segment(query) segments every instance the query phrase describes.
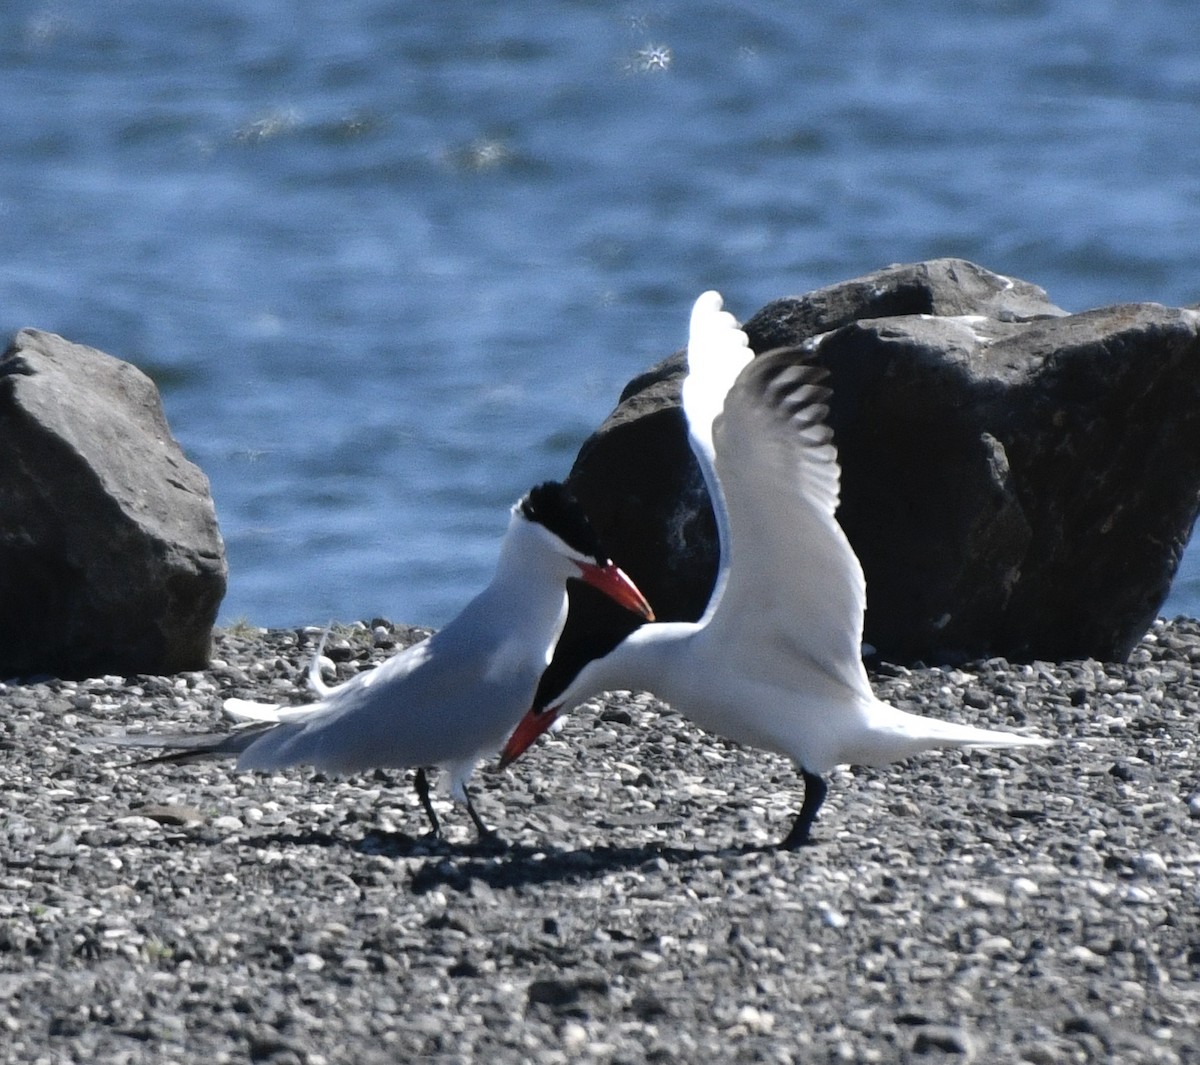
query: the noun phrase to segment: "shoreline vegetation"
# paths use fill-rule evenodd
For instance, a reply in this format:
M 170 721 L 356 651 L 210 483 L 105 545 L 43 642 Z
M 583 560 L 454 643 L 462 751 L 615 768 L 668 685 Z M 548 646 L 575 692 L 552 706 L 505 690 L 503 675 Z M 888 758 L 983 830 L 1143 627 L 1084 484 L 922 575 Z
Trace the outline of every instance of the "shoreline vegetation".
M 7 1061 L 395 1062 L 400 1060 L 525 1062 L 852 1061 L 1198 1062 L 1200 999 L 1200 621 L 1157 621 L 1127 662 L 1010 663 L 998 658 L 953 669 L 880 666 L 870 672 L 880 697 L 931 715 L 1062 739 L 1049 750 L 932 753 L 882 769 L 838 770 L 812 846 L 793 853 L 774 851 L 802 796 L 798 775 L 786 760 L 709 737 L 646 694 L 612 696 L 572 714 L 565 730 L 501 773 L 484 765 L 473 787 L 479 811 L 508 847 L 478 846 L 465 811 L 438 799 L 448 841 L 429 842 L 408 772 L 383 770 L 338 781 L 300 769 L 263 777 L 215 761 L 192 766 L 131 765 L 130 752 L 93 742 L 107 732 L 224 729 L 218 708 L 225 697 L 304 702 L 306 669 L 322 628 L 267 630 L 240 623 L 218 631 L 211 667 L 182 675 L 0 684 L 5 872 L 0 899 L 0 1040 Z M 343 680 L 430 631 L 375 621 L 334 628 L 325 651 Z

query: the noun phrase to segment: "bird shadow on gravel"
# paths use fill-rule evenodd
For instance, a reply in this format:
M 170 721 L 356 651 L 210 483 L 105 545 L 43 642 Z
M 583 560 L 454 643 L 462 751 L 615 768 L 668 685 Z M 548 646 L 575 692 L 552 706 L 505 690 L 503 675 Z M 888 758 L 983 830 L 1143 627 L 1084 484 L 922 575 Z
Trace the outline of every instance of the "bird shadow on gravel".
M 256 838 L 252 844 L 259 847 L 288 846 L 309 846 L 351 849 L 363 855 L 426 860 L 411 875 L 410 887 L 415 895 L 441 888 L 464 892 L 479 881 L 495 889 L 516 888 L 553 882 L 579 882 L 623 870 L 635 869 L 659 862 L 681 865 L 719 858 L 735 858 L 763 852 L 760 844 L 718 847 L 710 850 L 651 843 L 634 846 L 598 845 L 573 849 L 522 843 L 508 843 L 498 838 L 462 844 L 404 833 L 372 830 L 358 840 L 317 830 L 298 833 L 276 833 Z
M 653 844 L 627 847 L 604 845 L 571 850 L 514 844 L 502 852 L 494 852 L 491 858 L 473 856 L 461 850 L 455 854 L 434 857 L 413 873 L 410 886 L 415 895 L 441 888 L 465 892 L 477 881 L 496 889 L 517 888 L 554 882 L 576 882 L 601 877 L 612 872 L 639 868 L 662 861 L 672 865 L 680 865 L 723 856 L 739 856 L 762 849 L 758 847 L 730 848 L 710 851 Z

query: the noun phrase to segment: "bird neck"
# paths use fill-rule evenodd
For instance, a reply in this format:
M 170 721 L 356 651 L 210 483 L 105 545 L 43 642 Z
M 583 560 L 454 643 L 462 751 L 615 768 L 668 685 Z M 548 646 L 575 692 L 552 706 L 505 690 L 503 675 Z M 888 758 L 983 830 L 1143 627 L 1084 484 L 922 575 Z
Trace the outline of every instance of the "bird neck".
M 650 691 L 668 702 L 684 697 L 680 690 L 685 678 L 687 657 L 685 651 L 688 642 L 697 629 L 695 623 L 679 622 L 643 624 L 605 656 L 588 662 L 555 703 L 568 711 L 588 699 L 607 691 Z
M 550 548 L 520 515 L 514 515 L 502 545 L 499 559 L 492 579 L 484 595 L 494 603 L 506 605 L 510 614 L 508 624 L 513 632 L 547 634 L 552 646 L 565 623 L 567 609 L 566 580 L 570 573 L 570 563 Z

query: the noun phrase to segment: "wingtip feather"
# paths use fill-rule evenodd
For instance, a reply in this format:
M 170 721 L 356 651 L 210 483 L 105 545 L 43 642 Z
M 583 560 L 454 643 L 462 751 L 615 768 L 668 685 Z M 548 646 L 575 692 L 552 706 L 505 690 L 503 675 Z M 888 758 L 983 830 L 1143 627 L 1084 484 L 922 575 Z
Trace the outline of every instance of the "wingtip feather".
M 248 723 L 271 723 L 278 722 L 280 706 L 276 704 L 265 704 L 234 697 L 230 697 L 225 700 L 222 706 L 222 712 L 228 718 L 236 722 Z
M 695 349 L 708 350 L 719 344 L 731 348 L 748 348 L 748 339 L 733 315 L 723 309 L 723 297 L 713 289 L 701 294 L 694 303 L 689 323 L 689 354 Z
M 723 300 L 719 293 L 710 290 L 702 294 L 694 303 L 690 321 L 687 353 L 688 375 L 684 383 L 685 407 L 690 403 L 698 405 L 695 412 L 705 427 L 718 412 L 726 394 L 740 371 L 753 357 L 747 336 L 731 313 L 723 310 Z

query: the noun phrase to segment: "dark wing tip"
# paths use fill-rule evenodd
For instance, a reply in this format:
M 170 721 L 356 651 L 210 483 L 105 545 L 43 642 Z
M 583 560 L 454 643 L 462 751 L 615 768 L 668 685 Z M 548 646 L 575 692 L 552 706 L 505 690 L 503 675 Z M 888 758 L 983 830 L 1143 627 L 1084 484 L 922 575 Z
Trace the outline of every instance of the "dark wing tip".
M 816 446 L 830 443 L 833 431 L 826 424 L 833 390 L 825 383 L 829 376 L 828 369 L 808 361 L 812 356 L 811 350 L 803 347 L 785 347 L 773 349 L 753 359 L 743 371 L 746 381 L 762 399 L 763 403 L 799 432 L 806 443 Z

